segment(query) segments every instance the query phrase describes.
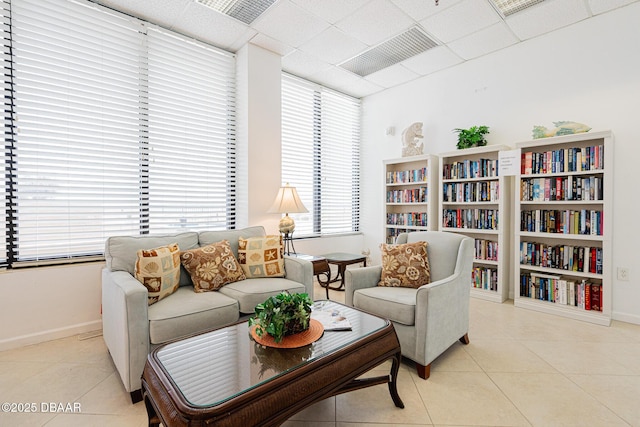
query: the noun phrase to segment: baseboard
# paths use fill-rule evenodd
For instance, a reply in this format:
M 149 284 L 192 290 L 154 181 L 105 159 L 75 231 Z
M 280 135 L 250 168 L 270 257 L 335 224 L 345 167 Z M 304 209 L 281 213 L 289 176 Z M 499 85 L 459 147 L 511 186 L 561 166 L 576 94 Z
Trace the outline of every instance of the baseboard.
M 94 321 L 68 326 L 68 327 L 53 329 L 36 333 L 0 340 L 0 351 L 8 350 L 21 347 L 40 343 L 94 331 L 102 329 L 102 320 L 96 320 Z
M 614 312 L 612 314 L 612 318 L 613 320 L 625 322 L 640 325 L 640 316 L 626 313 Z

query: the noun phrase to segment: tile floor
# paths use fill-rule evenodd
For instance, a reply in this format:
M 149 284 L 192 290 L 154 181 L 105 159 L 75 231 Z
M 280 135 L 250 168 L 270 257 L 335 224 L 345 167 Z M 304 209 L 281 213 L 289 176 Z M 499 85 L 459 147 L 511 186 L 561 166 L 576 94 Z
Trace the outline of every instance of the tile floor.
M 609 328 L 516 308 L 511 303 L 499 304 L 472 299 L 471 310 L 470 344 L 465 346 L 457 342 L 433 363 L 429 381 L 420 380 L 409 362 L 403 363 L 399 376 L 399 393 L 405 404 L 405 409 L 395 408 L 384 384 L 327 399 L 301 412 L 284 424 L 288 427 L 447 426 L 640 426 L 640 326 L 615 321 Z M 0 402 L 36 403 L 37 413 L 0 413 L 0 426 L 95 426 L 140 427 L 148 424 L 143 403 L 132 405 L 113 366 L 101 337 L 86 339 L 71 337 L 0 353 Z M 52 402 L 79 406 L 80 413 L 51 413 Z M 332 290 L 331 298 L 340 301 L 344 294 Z M 316 298 L 324 298 L 324 289 L 316 289 Z

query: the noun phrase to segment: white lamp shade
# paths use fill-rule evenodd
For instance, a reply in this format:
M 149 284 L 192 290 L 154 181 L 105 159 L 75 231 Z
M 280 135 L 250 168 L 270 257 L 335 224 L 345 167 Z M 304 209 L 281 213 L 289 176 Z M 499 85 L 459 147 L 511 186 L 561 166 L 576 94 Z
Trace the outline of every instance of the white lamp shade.
M 302 203 L 298 195 L 295 187 L 291 187 L 288 183 L 286 185 L 280 188 L 273 204 L 267 213 L 304 213 L 309 212 Z

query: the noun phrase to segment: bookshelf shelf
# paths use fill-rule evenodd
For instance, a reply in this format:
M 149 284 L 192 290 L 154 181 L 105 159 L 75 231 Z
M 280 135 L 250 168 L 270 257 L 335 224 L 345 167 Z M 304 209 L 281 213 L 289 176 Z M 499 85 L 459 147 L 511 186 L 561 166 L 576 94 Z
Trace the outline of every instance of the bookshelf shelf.
M 433 185 L 437 186 L 437 156 L 427 154 L 423 155 L 384 160 L 384 164 L 385 224 L 384 228 L 385 242 L 394 243 L 397 235 L 404 232 L 436 230 L 437 224 L 433 223 L 437 215 L 437 191 Z
M 471 296 L 500 303 L 510 297 L 509 281 L 510 251 L 511 195 L 511 178 L 499 176 L 497 167 L 499 152 L 510 148 L 503 145 L 471 148 L 439 154 L 439 176 L 441 180 L 438 197 L 439 230 L 464 234 L 475 239 L 476 258 L 474 259 L 473 274 L 470 280 Z
M 612 225 L 610 221 L 613 189 L 612 177 L 613 137 L 611 131 L 605 131 L 539 139 L 517 143 L 516 147 L 521 152 L 521 170 L 514 187 L 514 272 L 514 306 L 550 313 L 602 325 L 609 325 L 611 321 L 612 274 L 611 259 Z

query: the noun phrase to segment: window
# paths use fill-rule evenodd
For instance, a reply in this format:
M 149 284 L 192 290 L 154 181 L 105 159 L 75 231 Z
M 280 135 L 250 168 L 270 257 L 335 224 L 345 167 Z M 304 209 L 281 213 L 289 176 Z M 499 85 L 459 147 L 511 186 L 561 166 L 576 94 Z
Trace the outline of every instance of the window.
M 360 101 L 292 76 L 283 73 L 282 86 L 282 180 L 297 188 L 300 198 L 310 212 L 305 214 L 291 214 L 296 223 L 296 236 L 326 235 L 359 231 L 359 155 L 360 133 Z
M 149 24 L 90 3 L 65 0 L 4 0 L 5 24 L 10 5 L 11 27 L 4 26 L 6 195 L 8 209 L 6 221 L 7 263 L 14 266 L 49 263 L 101 255 L 106 238 L 112 235 L 162 233 L 191 229 L 226 229 L 235 227 L 235 61 L 232 55 Z

